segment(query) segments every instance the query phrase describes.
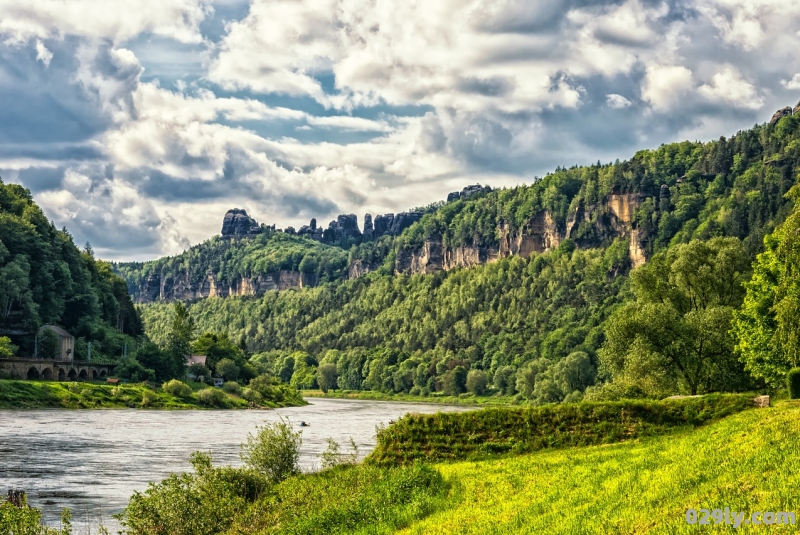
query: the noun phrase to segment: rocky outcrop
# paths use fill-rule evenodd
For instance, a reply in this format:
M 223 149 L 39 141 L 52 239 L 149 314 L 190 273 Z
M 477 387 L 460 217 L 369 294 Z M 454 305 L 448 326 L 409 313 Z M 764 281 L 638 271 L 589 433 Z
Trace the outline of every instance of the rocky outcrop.
M 799 101 L 797 105 L 793 110 L 793 114 L 798 115 L 796 114 L 800 113 L 800 103 Z
M 260 233 L 260 227 L 256 221 L 249 216 L 244 209 L 235 209 L 228 210 L 224 217 L 221 233 L 223 238 L 236 238 L 254 235 Z
M 522 227 L 512 230 L 511 226 L 502 221 L 498 225 L 499 244 L 495 247 L 464 245 L 456 247 L 446 247 L 439 236 L 430 237 L 419 250 L 402 250 L 398 252 L 395 265 L 395 273 L 431 273 L 440 269 L 448 270 L 460 267 L 470 267 L 512 256 L 528 257 L 555 249 L 567 238 L 573 239 L 579 247 L 595 247 L 619 237 L 629 238 L 629 254 L 632 265 L 637 266 L 645 262 L 646 244 L 642 242 L 639 232 L 632 225 L 635 213 L 643 200 L 639 194 L 609 194 L 602 202 L 587 206 L 579 202 L 566 220 L 559 223 L 548 210 L 542 211 L 534 215 Z
M 175 277 L 163 277 L 159 274 L 151 274 L 139 288 L 129 288 L 136 303 L 146 303 L 160 301 L 191 300 L 209 297 L 218 297 L 260 295 L 271 290 L 284 290 L 296 288 L 314 287 L 317 283 L 316 276 L 292 271 L 283 270 L 270 274 L 261 275 L 254 277 L 242 277 L 229 284 L 220 284 L 214 276 L 209 275 L 198 281 L 191 281 L 187 272 Z
M 465 200 L 479 194 L 491 192 L 492 188 L 489 186 L 482 186 L 479 184 L 471 185 L 463 188 L 461 192 L 452 192 L 447 195 L 447 203 L 453 202 L 457 200 Z
M 792 108 L 789 106 L 781 109 L 776 112 L 771 119 L 769 123 L 773 125 L 778 123 L 782 119 L 787 116 L 791 116 L 793 112 Z M 797 105 L 800 107 L 800 104 Z

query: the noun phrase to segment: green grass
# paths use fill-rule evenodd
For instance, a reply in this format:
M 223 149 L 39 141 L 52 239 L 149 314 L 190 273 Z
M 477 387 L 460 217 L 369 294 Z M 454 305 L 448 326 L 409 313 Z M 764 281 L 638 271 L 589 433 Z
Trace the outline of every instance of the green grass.
M 449 396 L 438 393 L 427 396 L 404 394 L 390 394 L 374 391 L 338 390 L 324 393 L 320 390 L 302 390 L 303 397 L 321 397 L 337 399 L 349 399 L 402 402 L 436 403 L 466 405 L 506 406 L 514 404 L 514 396 L 476 396 L 469 394 L 463 394 L 459 396 Z
M 183 399 L 172 396 L 159 388 L 153 389 L 143 384 L 122 384 L 115 386 L 98 383 L 59 382 L 10 380 L 0 380 L 0 409 L 39 408 L 64 408 L 75 409 L 100 408 L 188 409 L 209 408 L 243 409 L 249 406 L 248 401 L 226 393 L 223 402 L 217 407 L 202 406 L 194 393 L 191 398 Z
M 794 511 L 800 514 L 800 402 L 781 402 L 777 407 L 745 411 L 702 428 L 612 445 L 572 448 L 491 460 L 435 465 L 451 488 L 437 512 L 399 532 L 403 534 L 635 534 L 691 534 L 715 532 L 758 533 L 793 533 L 796 528 L 785 526 L 743 526 L 736 531 L 730 527 L 690 526 L 685 523 L 686 509 L 730 507 L 732 511 Z
M 617 442 L 638 437 L 664 434 L 681 428 L 698 426 L 752 407 L 752 396 L 748 394 L 718 395 L 659 401 L 633 400 L 623 401 L 550 405 L 541 407 L 505 408 L 492 408 L 462 413 L 408 414 L 378 434 L 377 446 L 367 459 L 368 462 L 385 465 L 480 458 L 493 455 L 511 453 L 521 454 L 548 448 L 581 446 Z

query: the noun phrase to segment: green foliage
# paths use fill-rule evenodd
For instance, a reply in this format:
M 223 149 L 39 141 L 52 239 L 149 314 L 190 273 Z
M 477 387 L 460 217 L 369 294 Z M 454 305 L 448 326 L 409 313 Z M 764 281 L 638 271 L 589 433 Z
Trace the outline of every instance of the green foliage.
M 303 272 L 318 282 L 338 280 L 345 270 L 348 253 L 339 247 L 325 245 L 310 239 L 264 229 L 262 233 L 252 238 L 232 240 L 215 237 L 176 256 L 143 263 L 139 262 L 114 264 L 114 268 L 135 288 L 141 287 L 148 278 L 154 275 L 160 276 L 162 280 L 173 279 L 187 275 L 190 283 L 196 284 L 207 279 L 209 274 L 213 274 L 219 287 L 231 287 L 242 278 L 271 275 L 281 271 Z
M 358 461 L 358 448 L 351 436 L 349 440 L 351 450 L 351 454 L 342 454 L 340 445 L 329 436 L 326 440 L 326 448 L 321 455 L 321 466 L 323 470 L 329 469 L 344 464 L 356 464 Z
M 12 535 L 71 535 L 72 531 L 71 526 L 71 517 L 68 510 L 64 510 L 62 514 L 62 525 L 61 529 L 52 528 L 45 526 L 42 522 L 42 514 L 40 509 L 28 507 L 26 500 L 24 506 L 20 508 L 5 501 L 4 496 L 0 502 L 0 533 Z
M 270 406 L 297 406 L 305 404 L 299 392 L 294 388 L 288 385 L 282 383 L 276 378 L 268 374 L 263 374 L 249 381 L 248 387 L 251 391 L 257 394 L 265 405 Z M 251 401 L 253 401 L 249 398 L 245 398 Z
M 19 348 L 11 343 L 11 339 L 5 336 L 0 336 L 0 357 L 10 357 L 14 356 Z
M 225 404 L 227 397 L 222 390 L 214 387 L 207 387 L 197 391 L 197 396 L 201 403 L 208 406 L 221 407 Z
M 327 393 L 329 389 L 336 390 L 337 386 L 337 368 L 335 364 L 329 363 L 324 363 L 319 366 L 317 370 L 317 376 L 316 376 L 319 387 L 324 393 Z
M 792 368 L 787 374 L 787 385 L 791 400 L 792 399 L 800 399 L 800 368 Z
M 133 357 L 128 357 L 126 358 L 120 359 L 119 364 L 115 367 L 114 372 L 118 377 L 129 380 L 133 382 L 149 381 L 153 381 L 157 378 L 153 370 L 146 368 Z
M 237 395 L 242 395 L 242 386 L 237 383 L 233 381 L 227 381 L 222 385 L 222 389 L 226 392 L 230 394 Z
M 800 365 L 800 267 L 800 209 L 797 204 L 800 199 L 800 187 L 795 186 L 787 196 L 795 202 L 795 209 L 780 228 L 764 239 L 765 251 L 758 256 L 753 268 L 752 278 L 746 284 L 746 295 L 741 310 L 735 314 L 734 330 L 737 340 L 736 348 L 745 364 L 746 369 L 754 376 L 762 379 L 774 388 L 781 386 L 789 370 Z
M 173 474 L 159 483 L 151 483 L 145 493 L 134 492 L 127 507 L 119 517 L 127 532 L 139 535 L 152 535 L 168 533 L 172 535 L 215 535 L 225 531 L 231 524 L 236 516 L 246 510 L 247 506 L 269 487 L 262 476 L 251 470 L 212 467 L 211 455 L 195 452 L 190 459 L 195 473 Z
M 699 398 L 657 401 L 636 401 L 555 405 L 533 408 L 492 408 L 461 413 L 409 414 L 379 433 L 376 449 L 368 456 L 366 461 L 383 465 L 420 461 L 451 460 L 510 453 L 519 454 L 547 448 L 611 443 L 638 437 L 661 434 L 685 427 L 697 426 L 752 407 L 752 396 L 746 394 L 726 395 L 716 394 Z
M 173 396 L 184 399 L 188 399 L 192 396 L 193 392 L 190 386 L 183 382 L 176 379 L 173 379 L 161 385 L 163 390 Z
M 249 434 L 246 443 L 241 446 L 241 457 L 246 466 L 260 474 L 272 483 L 277 483 L 289 477 L 300 473 L 299 460 L 299 451 L 302 440 L 302 433 L 294 430 L 288 420 L 282 419 L 278 422 L 268 423 L 258 428 L 255 434 Z
M 731 320 L 735 309 L 741 304 L 743 297 L 743 284 L 750 272 L 743 246 L 737 238 L 714 238 L 707 241 L 694 240 L 687 244 L 681 244 L 655 256 L 646 264 L 633 272 L 632 279 L 636 300 L 619 309 L 606 325 L 606 343 L 599 353 L 603 365 L 614 381 L 629 385 L 636 385 L 647 394 L 656 397 L 675 392 L 676 388 L 691 394 L 724 390 L 748 389 L 749 383 L 741 365 L 734 357 L 734 341 L 730 333 Z
M 477 396 L 485 395 L 488 380 L 485 373 L 480 370 L 472 370 L 467 374 L 466 383 L 466 387 L 467 391 Z
M 221 360 L 217 363 L 216 368 L 217 373 L 225 379 L 230 381 L 234 381 L 239 378 L 240 369 L 233 360 L 225 358 Z
M 48 329 L 44 329 L 39 335 L 38 338 L 37 357 L 40 358 L 52 359 L 58 357 L 59 347 L 59 342 L 58 337 L 55 333 Z

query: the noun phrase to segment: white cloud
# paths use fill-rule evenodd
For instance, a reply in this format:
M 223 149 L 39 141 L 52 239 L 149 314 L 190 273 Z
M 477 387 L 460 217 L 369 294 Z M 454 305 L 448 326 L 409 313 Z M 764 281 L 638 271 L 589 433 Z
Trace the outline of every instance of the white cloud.
M 37 61 L 41 61 L 45 66 L 45 67 L 49 67 L 51 61 L 54 54 L 45 46 L 41 40 L 37 40 L 35 46 L 37 54 L 36 57 Z
M 758 110 L 764 106 L 764 98 L 760 96 L 754 86 L 742 78 L 741 74 L 734 68 L 730 66 L 726 66 L 719 72 L 714 75 L 710 84 L 701 85 L 698 89 L 699 93 L 706 98 L 713 101 L 721 101 L 732 106 L 739 108 Z
M 679 102 L 680 98 L 692 90 L 692 71 L 685 67 L 677 65 L 649 65 L 646 70 L 646 74 L 642 91 L 642 98 L 651 104 L 654 109 L 660 111 L 668 110 Z
M 610 108 L 615 109 L 622 109 L 631 106 L 632 102 L 628 99 L 621 95 L 617 94 L 607 94 L 607 104 Z
M 146 32 L 184 42 L 200 42 L 202 38 L 199 31 L 199 23 L 211 12 L 210 0 L 146 0 L 128 1 L 82 0 L 56 1 L 50 0 L 0 0 L 0 35 L 7 41 L 20 42 L 32 39 L 61 38 L 71 35 L 121 42 Z
M 800 73 L 798 73 L 793 76 L 791 80 L 782 80 L 781 83 L 786 89 L 796 90 L 800 89 Z

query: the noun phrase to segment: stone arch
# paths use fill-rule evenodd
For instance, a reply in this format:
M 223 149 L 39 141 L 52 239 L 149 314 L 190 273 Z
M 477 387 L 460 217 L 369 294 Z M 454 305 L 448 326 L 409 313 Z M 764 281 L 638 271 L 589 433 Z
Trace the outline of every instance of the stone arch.
M 41 378 L 45 380 L 52 380 L 53 378 L 53 373 L 52 369 L 48 368 L 44 368 L 41 373 Z
M 58 371 L 58 381 L 65 381 L 66 379 L 66 373 L 64 369 L 63 368 L 59 368 Z
M 100 378 L 106 377 L 107 375 L 107 373 L 105 369 L 102 369 L 100 372 Z
M 75 369 L 73 368 L 74 369 L 70 369 L 67 375 L 70 381 L 74 381 L 76 379 L 77 375 L 77 373 Z
M 92 369 L 91 372 L 92 380 L 96 380 L 98 378 L 98 374 L 96 369 Z
M 40 374 L 38 370 L 34 367 L 32 367 L 28 370 L 27 375 L 27 379 L 31 380 L 40 378 Z
M 78 378 L 84 380 L 88 379 L 88 374 L 86 369 L 81 369 L 80 373 L 78 374 Z

